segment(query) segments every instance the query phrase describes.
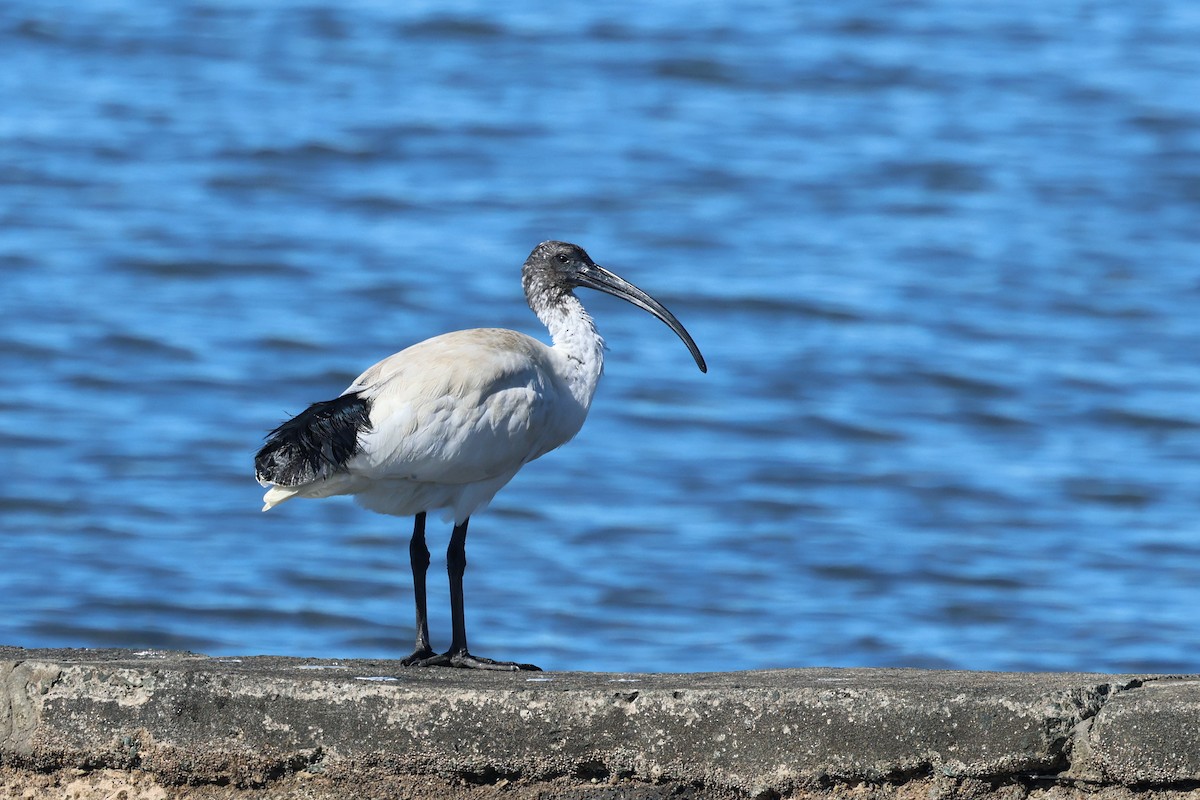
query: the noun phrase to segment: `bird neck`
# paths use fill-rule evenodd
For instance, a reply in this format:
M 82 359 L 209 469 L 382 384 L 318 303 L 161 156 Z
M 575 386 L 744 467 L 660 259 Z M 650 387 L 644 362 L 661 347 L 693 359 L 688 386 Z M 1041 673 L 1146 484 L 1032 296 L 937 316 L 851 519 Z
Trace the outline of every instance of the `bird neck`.
M 568 366 L 567 380 L 576 399 L 585 409 L 589 407 L 603 369 L 604 341 L 597 331 L 594 322 L 575 295 L 568 292 L 562 296 L 559 302 L 536 309 L 535 313 L 547 328 L 551 336 L 554 350 L 564 356 Z

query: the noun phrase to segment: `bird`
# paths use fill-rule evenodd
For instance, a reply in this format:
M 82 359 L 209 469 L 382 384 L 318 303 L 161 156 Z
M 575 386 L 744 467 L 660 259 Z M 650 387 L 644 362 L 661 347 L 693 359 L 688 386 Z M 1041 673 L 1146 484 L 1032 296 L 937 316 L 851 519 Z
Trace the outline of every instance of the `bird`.
M 467 527 L 472 514 L 486 506 L 523 466 L 571 440 L 582 428 L 602 373 L 605 343 L 574 290 L 585 287 L 624 299 L 660 319 L 683 341 L 702 373 L 708 365 L 692 337 L 668 309 L 644 291 L 594 262 L 580 246 L 556 240 L 538 243 L 522 266 L 521 277 L 526 302 L 550 334 L 551 345 L 512 329 L 482 328 L 443 333 L 403 349 L 368 368 L 334 399 L 315 403 L 269 432 L 255 458 L 256 478 L 265 489 L 263 512 L 291 499 L 352 495 L 361 507 L 387 515 L 415 518 L 408 550 L 413 579 L 416 628 L 415 649 L 401 663 L 406 666 L 439 666 L 491 670 L 539 670 L 535 665 L 472 655 L 467 642 L 463 590 Z M 441 511 L 453 524 L 446 559 L 450 590 L 452 636 L 449 650 L 437 654 L 430 645 L 425 582 L 431 557 L 425 539 L 426 515 Z

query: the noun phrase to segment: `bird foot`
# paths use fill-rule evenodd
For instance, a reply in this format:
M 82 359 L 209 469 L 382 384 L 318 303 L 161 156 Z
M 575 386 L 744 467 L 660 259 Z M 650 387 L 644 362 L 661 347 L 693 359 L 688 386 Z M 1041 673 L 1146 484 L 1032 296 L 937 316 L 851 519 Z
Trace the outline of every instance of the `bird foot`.
M 431 648 L 425 647 L 416 649 L 413 653 L 401 661 L 402 665 L 407 666 L 422 665 L 419 663 L 438 656 Z
M 542 671 L 539 667 L 531 664 L 497 661 L 488 658 L 475 656 L 464 650 L 451 651 L 441 654 L 435 654 L 423 657 L 423 653 L 417 652 L 402 661 L 405 666 L 417 666 L 421 667 L 440 666 L 468 669 L 476 669 L 498 671 Z

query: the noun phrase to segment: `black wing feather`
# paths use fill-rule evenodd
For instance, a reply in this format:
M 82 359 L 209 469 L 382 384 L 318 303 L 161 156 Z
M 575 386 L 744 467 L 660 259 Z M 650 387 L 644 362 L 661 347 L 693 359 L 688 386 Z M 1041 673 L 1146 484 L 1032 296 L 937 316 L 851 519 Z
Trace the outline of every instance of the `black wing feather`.
M 314 403 L 304 411 L 280 425 L 268 434 L 266 444 L 255 454 L 256 478 L 282 486 L 295 486 L 326 478 L 345 465 L 360 449 L 360 433 L 370 430 L 370 401 L 356 393 L 349 393 L 329 401 Z

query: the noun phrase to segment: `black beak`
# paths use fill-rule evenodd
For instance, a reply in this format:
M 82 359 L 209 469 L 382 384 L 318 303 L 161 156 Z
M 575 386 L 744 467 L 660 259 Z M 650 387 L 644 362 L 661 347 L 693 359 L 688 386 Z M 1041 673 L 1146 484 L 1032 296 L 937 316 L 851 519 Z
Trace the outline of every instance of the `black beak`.
M 706 362 L 695 342 L 683 326 L 669 310 L 659 302 L 639 288 L 604 268 L 591 263 L 578 273 L 575 282 L 580 286 L 597 290 L 623 299 L 651 313 L 671 328 L 687 346 L 701 372 L 707 372 Z

